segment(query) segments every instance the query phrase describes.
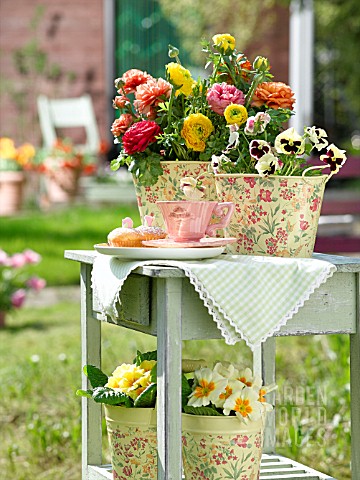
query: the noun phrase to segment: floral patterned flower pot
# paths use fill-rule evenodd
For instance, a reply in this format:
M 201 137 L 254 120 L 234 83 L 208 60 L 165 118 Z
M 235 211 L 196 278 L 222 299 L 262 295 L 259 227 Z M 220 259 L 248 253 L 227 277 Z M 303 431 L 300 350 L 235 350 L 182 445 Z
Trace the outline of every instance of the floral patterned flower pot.
M 263 441 L 264 417 L 245 425 L 236 417 L 232 416 L 226 417 L 221 416 L 217 417 L 182 414 L 182 442 L 183 464 L 185 480 L 191 480 L 201 478 L 205 480 L 220 480 L 226 478 L 231 478 L 235 480 L 257 480 L 259 476 Z
M 232 201 L 235 205 L 235 210 L 229 225 L 225 231 L 226 236 L 236 237 L 238 241 L 228 247 L 228 252 L 236 254 L 310 258 L 313 252 L 324 190 L 328 176 L 322 175 L 309 177 L 293 176 L 288 177 L 276 176 L 244 175 L 220 174 L 215 176 L 215 182 L 219 201 Z
M 21 210 L 23 201 L 24 186 L 25 178 L 24 173 L 19 171 L 0 171 L 0 216 L 4 216 L 11 215 Z
M 163 173 L 159 178 L 156 184 L 152 186 L 146 187 L 139 186 L 135 177 L 133 177 L 138 205 L 141 218 L 142 221 L 145 215 L 150 215 L 154 216 L 154 225 L 165 228 L 162 216 L 156 202 L 159 201 L 183 200 L 184 196 L 180 189 L 180 179 L 186 176 L 198 177 L 199 175 L 208 173 L 209 162 L 185 161 L 165 161 L 160 163 L 163 168 Z M 203 185 L 207 187 L 205 193 L 203 200 L 217 201 L 217 195 L 213 175 L 207 174 L 203 180 Z
M 156 419 L 156 413 L 155 409 L 149 408 L 129 408 L 105 405 L 105 416 L 110 446 L 113 474 L 113 480 L 138 480 L 142 478 L 153 479 L 157 479 L 157 442 Z

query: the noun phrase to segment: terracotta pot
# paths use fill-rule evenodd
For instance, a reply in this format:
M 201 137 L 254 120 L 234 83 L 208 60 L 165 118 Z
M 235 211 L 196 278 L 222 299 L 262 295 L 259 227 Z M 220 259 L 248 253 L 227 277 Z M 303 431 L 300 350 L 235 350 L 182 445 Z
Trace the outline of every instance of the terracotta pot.
M 285 257 L 300 257 L 307 258 L 312 257 L 325 186 L 328 176 L 324 175 L 308 177 L 296 176 L 285 177 L 281 176 L 273 176 L 263 177 L 259 175 L 246 175 L 220 174 L 215 176 L 216 187 L 219 201 L 232 201 L 235 205 L 235 211 L 228 226 L 225 230 L 225 235 L 238 238 L 237 242 L 228 246 L 228 252 L 235 254 L 276 256 Z
M 105 416 L 110 447 L 114 480 L 125 478 L 131 480 L 138 480 L 142 478 L 152 479 L 157 480 L 157 444 L 156 413 L 155 409 L 149 408 L 129 408 L 118 406 L 113 406 L 105 405 Z
M 133 178 L 141 221 L 145 215 L 150 215 L 154 216 L 154 225 L 160 226 L 161 228 L 165 228 L 161 213 L 156 203 L 157 201 L 184 200 L 184 196 L 180 190 L 180 180 L 186 176 L 197 177 L 202 174 L 207 174 L 202 181 L 206 189 L 203 200 L 217 201 L 217 195 L 213 175 L 208 175 L 209 162 L 183 161 L 165 161 L 160 163 L 163 169 L 163 173 L 159 178 L 156 184 L 152 186 L 146 187 L 139 186 L 136 177 Z
M 80 173 L 78 170 L 71 168 L 59 168 L 59 169 L 52 171 L 45 176 L 45 186 L 49 202 L 54 203 L 65 203 L 74 201 L 78 193 Z
M 182 442 L 183 464 L 185 480 L 191 480 L 197 478 L 205 478 L 214 479 L 227 478 L 255 480 L 259 478 L 260 465 L 262 454 L 264 423 L 264 417 L 245 426 L 237 417 L 231 416 L 227 417 L 219 416 L 213 417 L 182 414 Z
M 22 171 L 0 171 L 0 216 L 4 216 L 11 215 L 21 210 L 23 202 L 23 196 L 25 176 Z

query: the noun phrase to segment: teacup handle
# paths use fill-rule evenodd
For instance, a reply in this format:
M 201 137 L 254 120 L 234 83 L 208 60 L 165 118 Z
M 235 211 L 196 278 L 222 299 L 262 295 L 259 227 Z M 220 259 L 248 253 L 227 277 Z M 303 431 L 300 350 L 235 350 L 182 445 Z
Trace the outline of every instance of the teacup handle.
M 216 205 L 213 211 L 213 215 L 220 218 L 220 223 L 212 224 L 208 226 L 205 233 L 210 236 L 215 236 L 216 230 L 224 228 L 228 226 L 231 217 L 233 213 L 235 208 L 234 203 L 230 202 L 221 202 Z M 224 209 L 227 208 L 227 212 L 224 216 Z

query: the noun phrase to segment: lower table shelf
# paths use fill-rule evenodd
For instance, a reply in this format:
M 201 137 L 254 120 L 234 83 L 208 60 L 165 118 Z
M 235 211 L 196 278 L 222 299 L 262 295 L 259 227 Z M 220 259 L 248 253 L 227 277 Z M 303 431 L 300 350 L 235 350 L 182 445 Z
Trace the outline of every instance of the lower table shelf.
M 285 457 L 278 455 L 273 455 L 263 454 L 262 458 L 261 467 L 260 480 L 324 480 L 335 480 L 334 478 L 322 473 L 318 472 L 313 469 Z M 111 465 L 104 465 L 100 466 L 88 466 L 89 480 L 103 480 L 101 479 L 113 480 Z

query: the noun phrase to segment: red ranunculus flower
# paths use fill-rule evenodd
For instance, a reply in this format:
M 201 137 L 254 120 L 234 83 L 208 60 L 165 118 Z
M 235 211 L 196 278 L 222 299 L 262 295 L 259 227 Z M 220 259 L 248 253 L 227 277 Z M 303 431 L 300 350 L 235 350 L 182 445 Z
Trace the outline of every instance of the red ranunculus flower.
M 124 151 L 129 155 L 131 155 L 137 152 L 143 152 L 148 146 L 150 144 L 156 141 L 155 137 L 161 133 L 161 129 L 158 124 L 153 121 L 144 120 L 134 124 L 127 130 L 122 139 Z

